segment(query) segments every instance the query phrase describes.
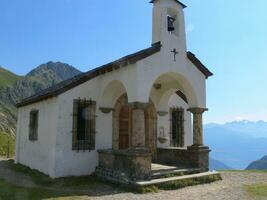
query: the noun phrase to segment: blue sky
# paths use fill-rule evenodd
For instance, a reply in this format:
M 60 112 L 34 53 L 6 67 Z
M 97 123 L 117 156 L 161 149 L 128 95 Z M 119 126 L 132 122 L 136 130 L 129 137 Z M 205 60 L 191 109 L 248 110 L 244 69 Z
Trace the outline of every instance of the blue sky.
M 125 55 L 150 46 L 151 42 L 151 13 L 152 5 L 147 2 L 150 0 L 108 0 L 102 1 L 94 0 L 0 0 L 0 65 L 18 74 L 24 75 L 39 64 L 51 61 L 60 61 L 73 65 L 82 71 L 86 71 Z M 248 120 L 267 120 L 267 26 L 267 0 L 237 0 L 233 1 L 227 0 L 205 0 L 201 1 L 191 0 L 182 1 L 189 7 L 185 9 L 186 18 L 188 50 L 194 52 L 210 70 L 216 75 L 207 81 L 207 107 L 211 110 L 205 114 L 205 122 L 217 122 L 222 123 L 228 121 L 247 119 Z

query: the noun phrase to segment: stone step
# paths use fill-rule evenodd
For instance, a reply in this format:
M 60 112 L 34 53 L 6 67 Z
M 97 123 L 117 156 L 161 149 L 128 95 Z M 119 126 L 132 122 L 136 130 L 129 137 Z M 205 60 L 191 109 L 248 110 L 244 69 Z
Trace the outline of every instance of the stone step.
M 221 175 L 218 172 L 214 171 L 212 172 L 206 172 L 194 174 L 179 176 L 172 177 L 166 178 L 153 179 L 148 181 L 142 181 L 132 182 L 132 184 L 138 187 L 150 186 L 151 185 L 157 185 L 172 182 L 182 180 L 192 179 L 199 178 L 204 178 L 213 175 Z
M 190 168 L 182 169 L 177 167 L 177 168 L 172 169 L 158 170 L 152 170 L 151 178 L 153 179 L 164 178 L 177 176 L 181 176 L 186 175 L 199 173 L 200 171 L 200 169 L 198 168 Z

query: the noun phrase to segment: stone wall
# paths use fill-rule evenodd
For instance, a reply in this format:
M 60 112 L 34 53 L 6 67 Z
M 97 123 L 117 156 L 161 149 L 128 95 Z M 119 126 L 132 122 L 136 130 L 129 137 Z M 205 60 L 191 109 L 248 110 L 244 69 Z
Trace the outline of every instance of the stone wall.
M 97 175 L 103 178 L 116 181 L 124 182 L 149 179 L 151 174 L 151 154 L 147 150 L 143 149 L 131 149 L 127 150 L 98 150 L 99 158 L 99 165 L 96 169 Z
M 208 171 L 209 169 L 209 155 L 210 149 L 207 147 L 198 148 L 191 147 L 187 147 L 189 148 L 158 148 L 157 151 L 157 163 L 161 164 L 179 166 L 187 168 L 198 168 L 202 171 Z

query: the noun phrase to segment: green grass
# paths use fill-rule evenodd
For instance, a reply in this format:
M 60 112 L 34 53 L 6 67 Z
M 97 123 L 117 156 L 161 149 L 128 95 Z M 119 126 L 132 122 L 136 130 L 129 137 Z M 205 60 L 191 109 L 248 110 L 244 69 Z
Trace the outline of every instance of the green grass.
M 136 189 L 137 192 L 140 193 L 155 193 L 159 191 L 160 190 L 174 190 L 186 187 L 191 186 L 202 184 L 206 184 L 221 180 L 222 180 L 221 176 L 218 174 L 214 175 L 211 175 L 203 177 L 188 179 L 178 180 L 165 183 L 157 184 L 148 186 L 138 187 Z
M 0 67 L 0 87 L 10 87 L 17 81 L 21 79 L 21 77 L 5 69 Z
M 218 174 L 216 175 L 211 175 L 203 177 L 196 178 L 190 179 L 179 180 L 166 183 L 164 183 L 156 186 L 160 189 L 167 190 L 173 190 L 183 188 L 188 186 L 192 186 L 196 185 L 203 184 L 211 183 L 217 181 L 222 180 L 221 176 Z
M 22 200 L 27 199 L 31 200 L 48 199 L 67 200 L 72 199 L 88 199 L 88 196 L 95 195 L 95 191 L 101 191 L 103 188 L 103 194 L 105 194 L 105 188 L 109 187 L 113 187 L 114 185 L 103 182 L 94 176 L 71 177 L 63 178 L 52 179 L 46 175 L 36 170 L 31 169 L 28 167 L 18 164 L 14 164 L 14 160 L 8 160 L 10 161 L 5 161 L 8 167 L 11 171 L 26 175 L 36 186 L 34 187 L 28 188 L 24 186 L 19 186 L 8 182 L 0 178 L 0 200 L 15 200 L 17 199 Z M 116 189 L 116 191 L 125 191 L 120 186 L 121 190 Z M 114 189 L 115 192 L 115 186 Z
M 267 183 L 263 184 L 259 184 L 249 185 L 245 185 L 245 188 L 249 195 L 253 197 L 267 197 Z
M 14 164 L 14 162 L 13 160 L 9 160 L 8 162 L 7 160 L 8 168 L 11 170 L 15 172 L 21 173 L 30 177 L 32 177 L 31 178 L 35 184 L 41 185 L 45 185 L 47 186 L 52 184 L 53 183 L 53 179 L 52 179 L 48 176 L 36 170 L 30 169 L 30 168 L 20 164 Z
M 84 187 L 92 187 L 98 184 L 102 184 L 102 181 L 97 178 L 98 177 L 92 176 L 71 177 L 62 178 L 52 179 L 48 176 L 36 170 L 30 168 L 26 166 L 19 164 L 14 164 L 14 160 L 9 160 L 8 162 L 7 160 L 8 166 L 8 168 L 15 172 L 21 173 L 28 176 L 32 179 L 35 184 L 42 186 L 47 186 L 60 185 L 63 187 L 70 187 L 73 189 Z
M 137 192 L 142 194 L 149 193 L 157 193 L 159 189 L 157 186 L 151 185 L 153 186 L 147 186 L 138 188 L 137 191 Z
M 8 134 L 0 132 L 0 156 L 5 157 L 6 157 L 7 153 L 7 145 L 9 140 L 9 149 L 10 157 L 13 157 L 15 153 L 15 138 L 11 136 L 9 135 L 11 134 Z
M 65 192 L 61 192 L 48 189 L 40 188 L 28 188 L 17 186 L 13 184 L 8 183 L 3 180 L 0 179 L 0 200 L 17 200 L 15 199 L 22 200 L 29 200 L 33 199 L 37 200 L 41 199 L 59 197 L 63 197 L 69 195 Z

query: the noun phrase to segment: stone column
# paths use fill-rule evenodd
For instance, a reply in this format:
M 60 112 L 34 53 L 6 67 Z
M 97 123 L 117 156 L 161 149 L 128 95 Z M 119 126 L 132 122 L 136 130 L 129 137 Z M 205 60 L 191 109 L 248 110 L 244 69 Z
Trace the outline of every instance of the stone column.
M 209 154 L 210 150 L 209 147 L 203 145 L 203 134 L 202 115 L 203 113 L 209 109 L 203 108 L 189 108 L 188 111 L 190 111 L 193 115 L 193 145 L 187 148 L 187 151 L 190 158 L 190 163 L 191 167 L 195 168 L 199 168 L 201 172 L 204 172 L 209 170 Z
M 129 104 L 132 108 L 132 138 L 131 136 L 132 141 L 131 143 L 133 148 L 145 148 L 146 144 L 145 124 L 145 111 L 144 111 L 147 105 L 146 103 L 136 102 L 132 103 Z
M 190 111 L 193 115 L 193 146 L 203 146 L 203 129 L 202 114 L 209 109 L 204 108 L 189 108 L 188 111 Z

